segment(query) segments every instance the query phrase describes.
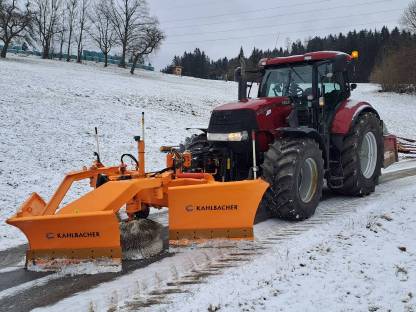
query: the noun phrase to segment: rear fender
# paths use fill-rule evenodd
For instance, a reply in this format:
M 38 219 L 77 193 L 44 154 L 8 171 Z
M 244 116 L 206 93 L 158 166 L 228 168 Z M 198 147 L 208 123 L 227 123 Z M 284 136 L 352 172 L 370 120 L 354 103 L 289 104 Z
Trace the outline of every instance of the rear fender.
M 365 102 L 359 102 L 354 100 L 348 99 L 342 103 L 338 109 L 332 122 L 331 134 L 336 135 L 340 135 L 344 136 L 348 134 L 351 129 L 358 118 L 357 117 L 361 114 L 365 112 L 371 112 L 375 114 L 379 119 L 380 117 L 378 113 L 369 103 Z
M 355 124 L 359 119 L 358 117 L 362 114 L 368 112 L 374 113 L 379 119 L 383 129 L 383 142 L 382 146 L 383 152 L 383 168 L 386 168 L 394 163 L 398 161 L 397 138 L 393 135 L 389 134 L 377 111 L 367 102 L 357 102 L 349 99 L 342 103 L 337 111 L 333 121 L 331 130 L 333 142 L 340 142 L 340 138 L 342 138 L 349 133 Z M 340 149 L 340 144 L 335 145 Z

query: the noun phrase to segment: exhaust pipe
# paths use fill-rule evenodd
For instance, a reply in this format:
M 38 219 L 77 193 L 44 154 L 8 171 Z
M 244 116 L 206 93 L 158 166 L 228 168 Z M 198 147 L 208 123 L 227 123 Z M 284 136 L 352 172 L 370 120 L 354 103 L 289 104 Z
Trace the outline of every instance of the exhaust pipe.
M 238 100 L 241 101 L 246 100 L 247 98 L 247 82 L 245 78 L 245 73 L 242 67 L 237 67 L 235 70 L 234 74 L 235 78 L 235 81 L 238 82 Z

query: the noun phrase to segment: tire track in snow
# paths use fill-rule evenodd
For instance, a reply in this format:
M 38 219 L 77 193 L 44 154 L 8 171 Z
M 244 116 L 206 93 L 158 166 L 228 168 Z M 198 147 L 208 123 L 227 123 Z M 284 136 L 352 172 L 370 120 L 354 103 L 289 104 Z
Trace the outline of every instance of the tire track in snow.
M 125 303 L 124 310 L 134 310 L 168 302 L 169 295 L 187 292 L 186 285 L 190 285 L 203 283 L 209 277 L 221 274 L 226 269 L 241 265 L 266 252 L 271 246 L 275 246 L 278 242 L 303 233 L 315 227 L 331 221 L 344 214 L 352 212 L 363 202 L 364 198 L 357 198 L 333 196 L 331 192 L 327 191 L 323 200 L 320 204 L 315 215 L 311 218 L 300 223 L 296 223 L 273 219 L 258 223 L 255 227 L 255 242 L 226 243 L 210 242 L 204 245 L 198 246 L 198 252 L 203 253 L 208 260 L 201 265 L 192 264 L 190 272 L 179 277 L 166 281 L 165 286 L 151 291 L 145 296 L 135 297 Z M 173 255 L 166 252 L 160 256 L 142 261 L 132 261 L 123 263 L 123 271 L 119 273 L 106 273 L 90 276 L 85 275 L 60 277 L 53 274 L 45 284 L 35 285 L 38 279 L 48 279 L 43 275 L 33 275 L 23 269 L 2 273 L 0 271 L 0 311 L 23 311 L 52 304 L 78 292 L 83 291 L 130 273 L 135 270 L 145 268 L 151 264 Z M 394 180 L 416 175 L 416 168 L 387 172 L 381 179 L 381 183 L 387 183 Z M 163 224 L 167 224 L 167 213 L 154 214 L 157 221 Z M 170 248 L 176 253 L 189 253 L 189 247 L 183 248 Z M 22 255 L 9 256 L 7 263 L 12 259 L 22 259 Z M 16 287 L 17 294 L 3 289 L 11 287 Z M 20 246 L 12 250 L 21 252 L 24 247 Z M 20 290 L 19 285 L 26 283 L 26 288 Z M 3 251 L 0 255 L 0 265 L 2 259 Z M 370 198 L 379 195 L 375 192 Z M 30 287 L 30 280 L 34 287 Z
M 224 252 L 222 256 L 213 259 L 206 263 L 204 267 L 192 270 L 189 274 L 183 276 L 175 281 L 167 281 L 164 288 L 159 288 L 156 293 L 151 292 L 147 295 L 142 295 L 127 301 L 121 310 L 124 311 L 136 311 L 137 309 L 150 308 L 156 305 L 165 304 L 169 303 L 169 297 L 173 294 L 190 292 L 185 286 L 204 283 L 209 277 L 222 274 L 223 271 L 229 268 L 235 267 L 252 260 L 253 258 L 263 254 L 271 248 L 279 247 L 279 241 L 283 241 L 306 232 L 320 225 L 323 225 L 334 220 L 343 215 L 354 212 L 364 201 L 371 202 L 374 197 L 381 195 L 376 193 L 367 197 L 358 197 L 335 196 L 331 191 L 326 190 L 322 201 L 313 217 L 307 220 L 300 222 L 290 222 L 273 219 L 262 222 L 254 227 L 256 240 L 252 243 L 247 242 L 246 248 L 242 251 L 241 246 L 237 247 L 234 245 Z M 380 183 L 387 183 L 391 181 L 416 175 L 416 168 L 410 168 L 387 173 L 380 179 Z
M 189 274 L 183 276 L 175 281 L 167 281 L 164 288 L 159 288 L 157 292 L 149 292 L 149 294 L 128 300 L 122 308 L 121 311 L 135 311 L 139 309 L 148 308 L 157 305 L 169 303 L 169 296 L 173 294 L 190 292 L 185 286 L 204 283 L 209 277 L 221 274 L 225 270 L 242 264 L 250 261 L 255 257 L 261 256 L 272 247 L 278 246 L 279 241 L 285 241 L 295 236 L 306 232 L 317 226 L 326 224 L 343 215 L 354 212 L 364 199 L 355 197 L 334 196 L 329 190 L 326 190 L 323 201 L 320 204 L 314 216 L 307 220 L 297 223 L 274 219 L 268 220 L 255 226 L 255 241 L 252 243 L 247 242 L 245 248 L 241 249 L 241 246 L 231 246 L 223 253 L 222 257 L 214 258 L 210 261 L 206 263 L 204 267 L 192 270 Z M 391 181 L 416 175 L 416 168 L 411 168 L 387 173 L 380 179 L 380 183 L 387 183 Z M 371 199 L 381 195 L 376 193 L 371 196 L 366 198 Z M 340 198 L 343 202 L 339 203 Z

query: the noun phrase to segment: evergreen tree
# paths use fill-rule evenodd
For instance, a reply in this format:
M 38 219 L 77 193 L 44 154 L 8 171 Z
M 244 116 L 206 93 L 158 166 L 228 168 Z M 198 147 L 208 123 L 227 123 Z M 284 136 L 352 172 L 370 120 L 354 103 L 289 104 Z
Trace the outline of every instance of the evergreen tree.
M 350 53 L 355 50 L 358 50 L 360 55 L 357 66 L 357 74 L 355 78 L 356 82 L 368 82 L 373 71 L 376 65 L 381 63 L 388 51 L 392 51 L 415 40 L 416 36 L 407 31 L 400 31 L 397 27 L 390 31 L 387 27 L 382 27 L 381 30 L 352 30 L 345 34 L 341 33 L 333 35 L 333 34 L 323 37 L 316 36 L 303 42 L 299 40 L 292 42 L 288 40 L 289 45 L 285 48 L 278 48 L 263 50 L 256 48 L 252 50 L 251 55 L 247 58 L 244 53 L 243 47 L 240 47 L 239 54 L 234 59 L 222 58 L 212 62 L 205 53 L 199 49 L 195 49 L 192 53 L 185 52 L 183 56 L 175 56 L 172 62 L 173 65 L 179 65 L 183 66 L 183 74 L 189 76 L 201 78 L 218 79 L 232 79 L 236 67 L 240 66 L 239 57 L 241 56 L 247 59 L 247 69 L 256 69 L 261 58 L 282 57 L 316 51 L 332 50 Z M 169 66 L 164 71 L 169 73 Z

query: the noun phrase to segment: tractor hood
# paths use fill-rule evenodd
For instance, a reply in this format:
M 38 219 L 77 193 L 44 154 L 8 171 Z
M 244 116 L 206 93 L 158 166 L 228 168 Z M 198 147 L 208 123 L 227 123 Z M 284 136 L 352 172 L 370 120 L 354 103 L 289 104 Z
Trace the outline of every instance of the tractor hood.
M 269 98 L 245 99 L 241 101 L 237 102 L 228 103 L 218 107 L 213 111 L 221 111 L 238 110 L 247 109 L 252 110 L 257 112 L 260 110 L 271 108 L 280 105 L 286 105 L 290 104 L 289 98 L 285 97 L 271 97 Z
M 213 133 L 229 133 L 241 131 L 262 130 L 273 132 L 277 128 L 286 126 L 286 118 L 289 114 L 292 108 L 289 98 L 285 97 L 275 97 L 271 98 L 246 99 L 238 102 L 225 104 L 216 108 L 212 113 L 208 129 L 208 132 Z

